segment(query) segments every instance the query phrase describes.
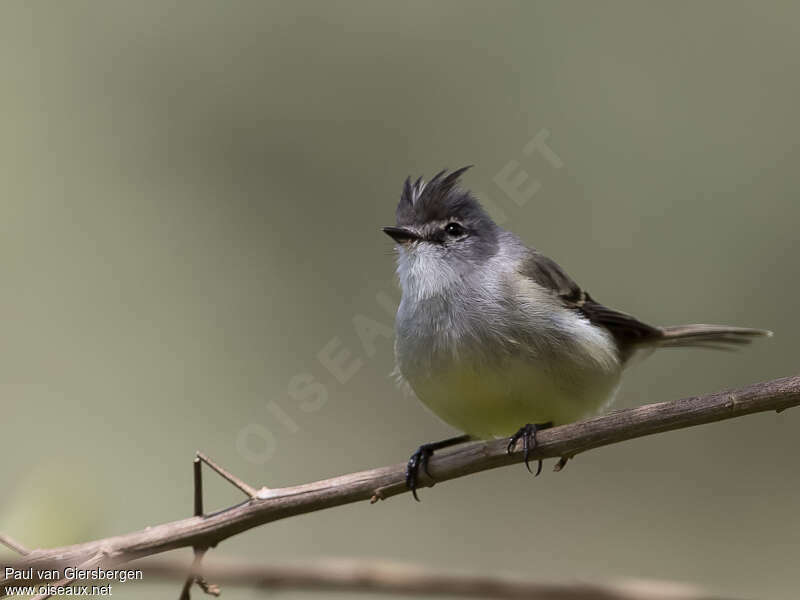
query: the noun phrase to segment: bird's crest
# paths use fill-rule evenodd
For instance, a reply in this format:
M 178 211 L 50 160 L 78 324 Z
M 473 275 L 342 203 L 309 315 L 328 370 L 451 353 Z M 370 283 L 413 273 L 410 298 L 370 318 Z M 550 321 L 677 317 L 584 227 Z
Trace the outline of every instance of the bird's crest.
M 461 215 L 465 218 L 474 217 L 486 217 L 485 213 L 479 203 L 469 192 L 458 187 L 461 175 L 471 167 L 471 165 L 453 171 L 448 174 L 446 170 L 440 171 L 426 183 L 421 176 L 415 182 L 409 177 L 405 180 L 400 200 L 397 209 L 397 219 L 398 225 L 404 225 L 424 223 L 430 221 L 446 219 Z

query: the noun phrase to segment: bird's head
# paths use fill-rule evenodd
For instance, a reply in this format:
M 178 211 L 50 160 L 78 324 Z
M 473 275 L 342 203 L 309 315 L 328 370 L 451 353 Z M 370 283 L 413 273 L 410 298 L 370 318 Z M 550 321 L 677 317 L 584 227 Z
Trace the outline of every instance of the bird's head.
M 468 191 L 458 187 L 460 176 L 470 167 L 464 167 L 448 174 L 443 170 L 426 183 L 421 177 L 412 183 L 410 178 L 406 179 L 396 213 L 396 225 L 382 228 L 397 244 L 400 262 L 410 259 L 420 260 L 427 267 L 445 266 L 458 271 L 470 266 L 480 265 L 497 252 L 498 238 L 498 228 L 474 196 Z

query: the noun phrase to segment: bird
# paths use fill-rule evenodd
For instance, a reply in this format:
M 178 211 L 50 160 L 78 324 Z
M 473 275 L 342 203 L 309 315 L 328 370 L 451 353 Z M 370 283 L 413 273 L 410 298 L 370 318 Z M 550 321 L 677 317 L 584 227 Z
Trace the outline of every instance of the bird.
M 773 333 L 764 329 L 700 324 L 664 327 L 647 324 L 632 316 L 599 303 L 553 260 L 495 223 L 476 197 L 459 183 L 468 166 L 449 172 L 443 169 L 429 180 L 406 178 L 397 208 L 395 225 L 381 228 L 395 242 L 396 272 L 402 294 L 395 320 L 395 373 L 400 384 L 411 389 L 418 399 L 443 421 L 464 434 L 441 441 L 423 444 L 411 455 L 406 468 L 406 484 L 416 500 L 420 469 L 427 473 L 428 461 L 435 451 L 471 440 L 509 437 L 509 453 L 521 439 L 526 467 L 530 470 L 529 456 L 536 444 L 536 431 L 603 412 L 614 400 L 623 372 L 635 355 L 670 347 L 730 349 Z

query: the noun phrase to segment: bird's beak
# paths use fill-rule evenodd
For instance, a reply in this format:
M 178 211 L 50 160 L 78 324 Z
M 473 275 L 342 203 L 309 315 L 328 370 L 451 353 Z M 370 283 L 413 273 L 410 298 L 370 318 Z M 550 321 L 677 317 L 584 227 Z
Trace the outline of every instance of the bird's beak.
M 401 227 L 383 227 L 382 231 L 391 237 L 398 243 L 403 244 L 412 241 L 420 239 L 420 236 L 416 233 L 408 229 Z

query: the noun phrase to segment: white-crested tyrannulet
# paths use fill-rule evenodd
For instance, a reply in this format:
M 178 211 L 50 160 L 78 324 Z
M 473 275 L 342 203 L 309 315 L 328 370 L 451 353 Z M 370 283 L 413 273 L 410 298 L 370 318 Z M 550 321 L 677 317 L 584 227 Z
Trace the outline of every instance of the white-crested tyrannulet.
M 403 293 L 396 319 L 395 354 L 399 376 L 435 414 L 467 435 L 421 446 L 408 462 L 407 483 L 414 495 L 418 473 L 434 450 L 474 438 L 511 437 L 510 449 L 521 438 L 526 456 L 535 445 L 535 431 L 550 425 L 568 423 L 601 410 L 612 401 L 627 362 L 637 350 L 681 346 L 722 348 L 749 342 L 755 336 L 770 335 L 765 330 L 711 325 L 655 327 L 602 305 L 579 287 L 553 260 L 526 246 L 517 236 L 497 226 L 471 194 L 456 185 L 466 168 L 448 174 L 441 172 L 427 182 L 406 180 L 396 214 L 396 226 L 383 228 L 397 243 L 397 272 Z

